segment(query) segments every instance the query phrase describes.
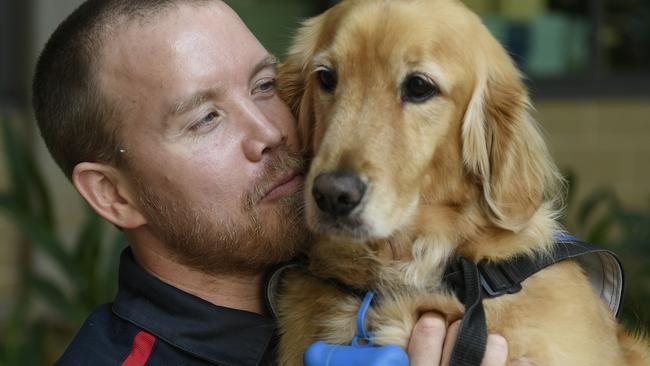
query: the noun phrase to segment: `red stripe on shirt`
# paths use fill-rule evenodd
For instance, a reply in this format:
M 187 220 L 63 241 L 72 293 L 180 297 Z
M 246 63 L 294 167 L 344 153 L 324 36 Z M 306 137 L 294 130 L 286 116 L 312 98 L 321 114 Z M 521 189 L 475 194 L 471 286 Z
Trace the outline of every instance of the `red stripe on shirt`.
M 128 356 L 121 365 L 124 366 L 144 366 L 147 362 L 151 354 L 154 345 L 156 341 L 156 337 L 144 331 L 139 331 L 141 332 L 137 333 L 134 339 L 132 349 Z

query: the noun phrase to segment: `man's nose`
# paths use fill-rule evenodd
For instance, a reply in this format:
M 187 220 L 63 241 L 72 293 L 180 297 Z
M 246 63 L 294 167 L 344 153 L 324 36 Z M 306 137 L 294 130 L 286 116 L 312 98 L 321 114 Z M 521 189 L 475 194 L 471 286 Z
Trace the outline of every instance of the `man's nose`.
M 240 107 L 242 122 L 246 129 L 243 144 L 244 153 L 247 159 L 254 162 L 260 161 L 263 158 L 264 154 L 285 143 L 287 138 L 285 130 L 284 132 L 252 102 L 242 102 Z

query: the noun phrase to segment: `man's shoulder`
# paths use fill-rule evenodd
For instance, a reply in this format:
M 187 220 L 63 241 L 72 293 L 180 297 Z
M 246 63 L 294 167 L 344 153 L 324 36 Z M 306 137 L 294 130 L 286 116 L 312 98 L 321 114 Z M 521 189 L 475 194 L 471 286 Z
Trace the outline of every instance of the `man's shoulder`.
M 136 325 L 116 315 L 112 309 L 112 304 L 107 304 L 99 307 L 89 316 L 59 360 L 53 366 L 107 366 L 124 365 L 133 366 L 174 365 L 201 366 L 211 364 L 176 348 Z
M 119 365 L 128 357 L 133 347 L 133 343 L 136 336 L 141 330 L 136 326 L 116 316 L 111 309 L 112 304 L 106 304 L 99 307 L 90 315 L 76 335 L 62 356 L 54 365 L 59 366 L 95 365 L 99 366 L 106 365 Z

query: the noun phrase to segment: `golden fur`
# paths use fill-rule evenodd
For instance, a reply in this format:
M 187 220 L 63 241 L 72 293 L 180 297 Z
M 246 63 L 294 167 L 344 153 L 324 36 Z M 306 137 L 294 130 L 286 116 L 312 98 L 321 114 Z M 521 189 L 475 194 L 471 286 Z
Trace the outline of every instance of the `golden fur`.
M 355 315 L 361 300 L 321 280 L 330 276 L 357 288 L 378 290 L 381 302 L 369 311 L 368 325 L 379 344 L 407 345 L 412 327 L 422 312 L 432 310 L 444 313 L 451 322 L 462 317 L 463 306 L 440 282 L 445 267 L 451 257 L 461 254 L 473 260 L 500 260 L 549 248 L 558 229 L 556 204 L 563 184 L 537 126 L 529 114 L 530 104 L 521 76 L 506 53 L 473 13 L 455 0 L 347 0 L 304 24 L 279 75 L 279 90 L 298 117 L 299 132 L 307 154 L 313 158 L 305 186 L 307 221 L 318 239 L 309 251 L 310 271 L 293 271 L 286 276 L 280 300 L 280 365 L 300 365 L 305 347 L 317 340 L 348 344 L 355 331 Z M 578 264 L 564 261 L 528 278 L 519 294 L 484 300 L 489 331 L 507 337 L 510 349 L 509 360 L 526 356 L 539 365 L 650 365 L 646 341 L 625 335 L 604 303 L 596 295 Z M 341 169 L 351 170 L 363 178 L 369 187 L 358 217 L 359 226 L 349 229 L 323 220 L 311 194 L 313 180 L 319 173 Z M 406 103 L 399 98 L 401 81 L 411 72 L 419 72 L 436 83 L 441 93 L 424 103 Z M 338 85 L 331 95 L 320 89 L 316 71 L 324 66 L 337 71 Z

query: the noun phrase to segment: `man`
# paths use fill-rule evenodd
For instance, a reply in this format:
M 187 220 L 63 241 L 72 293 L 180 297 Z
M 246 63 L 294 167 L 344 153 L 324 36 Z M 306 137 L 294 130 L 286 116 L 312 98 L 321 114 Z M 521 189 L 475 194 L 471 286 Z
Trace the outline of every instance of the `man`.
M 124 231 L 130 245 L 121 258 L 119 293 L 113 304 L 101 307 L 92 314 L 58 363 L 62 365 L 272 365 L 275 340 L 273 320 L 265 313 L 261 288 L 265 271 L 274 264 L 292 258 L 309 239 L 301 215 L 301 185 L 304 168 L 299 156 L 293 117 L 274 91 L 276 59 L 268 54 L 233 11 L 218 0 L 88 0 L 62 23 L 52 36 L 38 61 L 34 82 L 34 105 L 41 132 L 50 152 L 85 200 L 105 219 Z M 454 340 L 455 324 L 445 340 L 446 324 L 440 315 L 426 314 L 416 326 L 409 350 L 413 365 L 434 365 L 447 358 Z M 490 336 L 485 365 L 504 365 L 508 347 L 502 337 Z

